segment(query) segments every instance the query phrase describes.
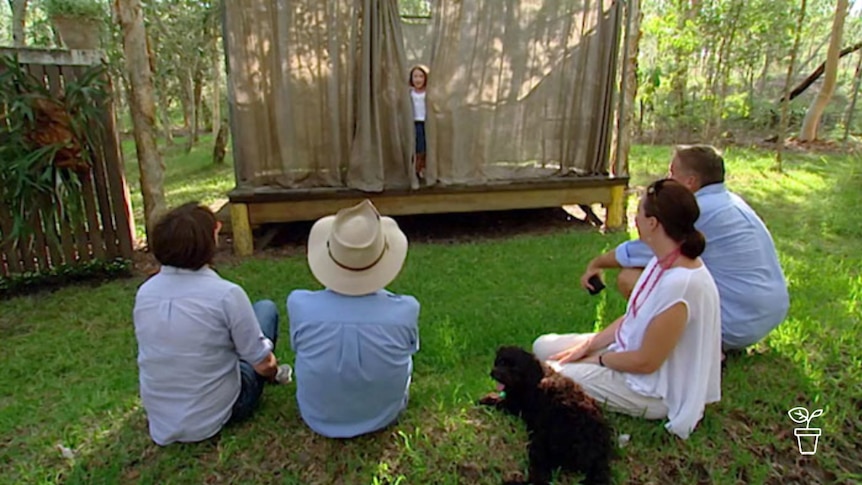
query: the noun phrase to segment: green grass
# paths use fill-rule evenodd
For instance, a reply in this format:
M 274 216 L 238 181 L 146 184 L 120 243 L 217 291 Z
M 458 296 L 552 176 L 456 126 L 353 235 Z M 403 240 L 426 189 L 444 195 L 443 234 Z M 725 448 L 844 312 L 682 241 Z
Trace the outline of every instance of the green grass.
M 185 137 L 175 137 L 173 146 L 166 146 L 160 138 L 159 143 L 165 167 L 165 194 L 169 208 L 186 202 L 198 201 L 208 205 L 220 200 L 226 200 L 228 191 L 234 188 L 235 182 L 232 154 L 229 145 L 224 165 L 216 166 L 212 161 L 213 136 L 204 134 L 190 152 L 185 153 Z M 145 230 L 142 198 L 139 181 L 140 175 L 136 157 L 134 140 L 128 139 L 122 142 L 125 173 L 130 192 L 134 216 L 136 234 L 139 239 L 145 238 Z
M 625 309 L 623 300 L 612 290 L 593 298 L 577 288 L 577 279 L 589 258 L 623 240 L 628 235 L 575 231 L 466 244 L 412 245 L 404 271 L 391 289 L 416 295 L 423 304 L 420 323 L 422 350 L 417 354 L 410 406 L 399 424 L 383 432 L 349 441 L 328 440 L 313 435 L 298 418 L 293 386 L 267 388 L 259 413 L 248 423 L 227 429 L 209 442 L 160 448 L 151 443 L 137 393 L 136 347 L 130 318 L 137 278 L 95 287 L 70 287 L 50 294 L 0 301 L 0 483 L 92 483 L 491 484 L 526 466 L 525 435 L 521 422 L 474 406 L 475 400 L 494 386 L 488 375 L 495 348 L 501 344 L 529 345 L 537 335 L 548 332 L 591 330 L 612 320 Z M 709 407 L 698 429 L 686 443 L 671 436 L 657 423 L 610 415 L 617 433 L 631 434 L 631 442 L 613 466 L 618 483 L 850 483 L 862 481 L 862 390 L 862 329 L 859 302 L 862 291 L 862 212 L 857 209 L 862 182 L 858 158 L 843 156 L 792 155 L 783 175 L 770 171 L 771 155 L 747 150 L 729 150 L 730 187 L 744 195 L 770 225 L 790 286 L 792 302 L 789 319 L 750 355 L 733 357 L 723 375 L 723 401 Z M 219 271 L 246 288 L 252 299 L 271 298 L 278 303 L 284 318 L 284 298 L 293 288 L 317 287 L 301 256 L 280 259 L 252 258 Z M 205 200 L 221 196 L 223 189 L 198 188 L 194 180 L 220 179 L 226 172 L 206 168 L 205 155 L 187 162 L 168 160 L 170 195 L 176 202 L 193 193 Z M 787 410 L 798 405 L 826 410 L 813 424 L 823 430 L 816 456 L 800 458 Z M 632 163 L 636 185 L 666 172 L 669 147 L 636 147 Z M 277 347 L 280 359 L 293 360 L 286 337 Z M 75 458 L 67 461 L 55 447 L 59 442 L 75 451 Z M 568 476 L 557 483 L 576 483 Z

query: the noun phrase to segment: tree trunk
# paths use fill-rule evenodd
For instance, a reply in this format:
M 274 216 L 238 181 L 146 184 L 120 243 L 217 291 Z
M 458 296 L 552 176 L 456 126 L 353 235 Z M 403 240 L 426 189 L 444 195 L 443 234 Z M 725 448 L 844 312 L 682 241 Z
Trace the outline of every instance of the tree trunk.
M 26 43 L 25 33 L 26 15 L 28 0 L 9 0 L 13 13 L 13 45 L 16 47 L 24 47 Z
M 862 53 L 860 53 L 859 59 L 855 70 L 853 86 L 853 92 L 850 104 L 845 115 L 845 129 L 843 137 L 844 143 L 848 140 L 853 120 L 856 103 L 859 90 L 862 83 Z
M 221 62 L 221 58 L 218 47 L 220 45 L 217 35 L 215 38 L 215 48 L 213 51 L 213 66 L 212 64 L 213 74 L 212 103 L 212 135 L 217 137 L 220 131 L 221 117 Z
M 204 73 L 202 69 L 199 67 L 194 70 L 193 87 L 194 112 L 192 118 L 192 143 L 197 143 L 200 128 L 202 100 L 203 82 Z
M 718 82 L 719 88 L 716 102 L 717 112 L 715 118 L 715 130 L 717 135 L 721 135 L 724 106 L 726 100 L 731 69 L 730 57 L 733 47 L 737 31 L 737 27 L 739 18 L 743 9 L 743 2 L 735 2 L 735 6 L 734 16 L 730 22 L 731 26 L 731 31 L 726 42 L 723 46 L 722 57 L 720 61 L 721 67 L 718 72 Z
M 634 125 L 634 110 L 638 84 L 638 65 L 639 43 L 641 36 L 640 28 L 642 16 L 640 5 L 640 0 L 630 0 L 627 4 L 631 7 L 631 11 L 627 13 L 627 21 L 631 23 L 627 26 L 623 57 L 625 76 L 621 81 L 624 87 L 624 94 L 618 115 L 621 120 L 617 129 L 618 142 L 614 146 L 614 153 L 612 160 L 618 160 L 622 163 L 614 163 L 612 173 L 619 176 L 628 175 L 629 171 L 629 166 L 628 162 Z
M 800 10 L 798 15 L 794 42 L 790 54 L 790 60 L 785 80 L 784 93 L 781 112 L 779 133 L 777 139 L 776 162 L 776 168 L 780 173 L 782 170 L 782 157 L 788 125 L 788 118 L 787 113 L 790 102 L 787 95 L 793 75 L 795 63 L 799 48 L 806 10 L 807 4 L 807 0 L 801 0 Z
M 155 133 L 155 110 L 153 77 L 148 56 L 146 34 L 140 0 L 114 0 L 114 8 L 122 31 L 124 52 L 130 87 L 128 92 L 133 124 L 136 149 L 140 172 L 140 181 L 143 200 L 146 229 L 149 236 L 157 220 L 166 209 L 166 203 L 164 191 L 164 166 L 157 148 Z
M 187 135 L 185 148 L 186 152 L 190 152 L 194 144 L 194 139 L 193 132 L 195 123 L 194 116 L 195 116 L 194 109 L 194 88 L 193 75 L 190 69 L 182 69 L 179 75 L 180 87 L 180 97 L 183 111 L 184 129 Z
M 220 165 L 224 163 L 226 153 L 226 149 L 229 133 L 228 124 L 224 122 L 220 122 L 220 127 L 215 140 L 213 151 L 213 164 Z
M 174 142 L 169 110 L 170 104 L 170 100 L 166 94 L 166 88 L 163 84 L 165 83 L 160 83 L 161 85 L 158 90 L 159 94 L 159 110 L 158 108 L 160 123 L 165 139 L 166 145 L 173 146 Z
M 799 137 L 800 141 L 812 141 L 816 139 L 821 117 L 834 92 L 837 78 L 838 64 L 844 25 L 849 0 L 838 0 L 833 21 L 832 34 L 827 54 L 824 82 L 818 94 L 812 102 L 805 116 Z

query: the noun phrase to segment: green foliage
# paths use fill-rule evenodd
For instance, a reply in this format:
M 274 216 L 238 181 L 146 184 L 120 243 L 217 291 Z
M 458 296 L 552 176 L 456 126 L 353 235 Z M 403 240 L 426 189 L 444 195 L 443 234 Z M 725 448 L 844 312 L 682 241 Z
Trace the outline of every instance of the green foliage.
M 104 2 L 97 0 L 43 0 L 42 4 L 48 16 L 53 17 L 59 16 L 98 19 L 104 18 L 106 14 Z
M 0 202 L 12 212 L 13 226 L 11 232 L 2 234 L 2 244 L 17 244 L 21 237 L 31 232 L 40 207 L 57 208 L 72 221 L 81 218 L 81 183 L 78 170 L 88 170 L 93 161 L 93 147 L 98 146 L 99 122 L 106 96 L 101 66 L 92 67 L 77 79 L 66 81 L 63 95 L 55 97 L 41 81 L 28 73 L 15 56 L 0 58 L 0 105 L 5 113 L 0 120 Z M 70 157 L 62 161 L 78 165 L 63 165 L 58 158 L 61 153 Z
M 431 13 L 431 0 L 399 0 L 398 3 L 399 7 L 399 11 L 402 16 L 415 17 L 430 17 Z
M 68 285 L 74 283 L 99 279 L 113 279 L 119 277 L 127 277 L 131 276 L 132 261 L 126 259 L 119 258 L 112 260 L 94 260 L 72 265 L 64 265 L 41 272 L 26 272 L 5 277 L 0 276 L 0 299 L 15 297 L 31 293 Z

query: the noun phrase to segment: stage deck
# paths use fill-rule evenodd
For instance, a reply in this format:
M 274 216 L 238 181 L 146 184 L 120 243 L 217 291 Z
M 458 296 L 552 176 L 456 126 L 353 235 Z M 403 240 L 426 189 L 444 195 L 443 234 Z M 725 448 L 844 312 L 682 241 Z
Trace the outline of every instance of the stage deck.
M 270 187 L 248 188 L 239 187 L 228 193 L 235 252 L 240 255 L 250 255 L 254 250 L 252 228 L 263 224 L 313 220 L 369 198 L 382 214 L 391 216 L 400 215 L 486 211 L 552 207 L 567 205 L 601 203 L 607 208 L 606 228 L 615 229 L 622 226 L 626 189 L 629 177 L 604 177 L 600 176 L 578 177 L 571 176 L 519 181 L 490 182 L 478 185 L 438 186 L 409 190 L 389 190 L 378 194 L 343 188 L 283 189 Z

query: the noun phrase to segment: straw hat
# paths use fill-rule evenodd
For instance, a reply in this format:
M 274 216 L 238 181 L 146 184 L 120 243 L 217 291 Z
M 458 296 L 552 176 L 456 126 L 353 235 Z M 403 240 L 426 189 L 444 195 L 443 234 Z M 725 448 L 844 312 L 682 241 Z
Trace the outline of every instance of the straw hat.
M 336 215 L 323 217 L 314 224 L 310 232 L 308 244 L 308 261 L 310 269 L 317 280 L 331 290 L 347 295 L 362 295 L 369 294 L 386 287 L 400 272 L 407 253 L 408 243 L 406 237 L 392 218 L 381 216 L 370 200 L 366 199 L 357 205 L 338 211 Z

